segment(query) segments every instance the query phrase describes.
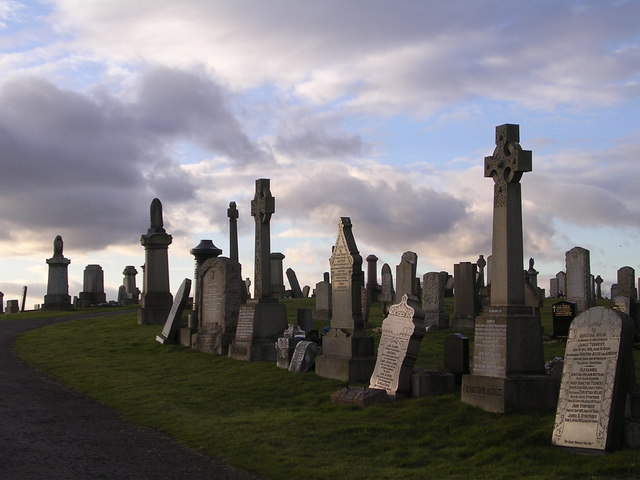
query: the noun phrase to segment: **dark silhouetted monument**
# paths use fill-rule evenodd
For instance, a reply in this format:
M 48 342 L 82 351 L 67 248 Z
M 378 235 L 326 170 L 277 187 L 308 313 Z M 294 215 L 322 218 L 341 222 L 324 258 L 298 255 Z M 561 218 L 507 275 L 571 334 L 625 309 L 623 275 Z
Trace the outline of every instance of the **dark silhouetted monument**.
M 72 308 L 71 303 L 71 298 L 68 292 L 68 265 L 72 262 L 63 256 L 63 238 L 59 235 L 54 238 L 54 253 L 52 258 L 45 260 L 49 266 L 47 292 L 44 298 L 44 303 L 42 308 L 45 310 L 68 310 Z

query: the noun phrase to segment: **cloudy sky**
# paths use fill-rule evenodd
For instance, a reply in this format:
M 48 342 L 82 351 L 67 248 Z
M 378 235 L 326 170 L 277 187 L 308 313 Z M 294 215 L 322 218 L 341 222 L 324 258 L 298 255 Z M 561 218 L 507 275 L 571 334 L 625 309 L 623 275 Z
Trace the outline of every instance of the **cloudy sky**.
M 591 250 L 591 270 L 612 284 L 618 267 L 630 264 L 639 275 L 640 177 L 637 172 L 640 155 L 640 3 L 636 1 L 538 1 L 534 2 L 387 0 L 322 1 L 278 0 L 192 1 L 138 0 L 56 0 L 42 1 L 0 0 L 0 288 L 6 299 L 17 298 L 22 285 L 30 286 L 28 308 L 43 301 L 54 236 L 62 235 L 69 266 L 70 295 L 82 290 L 82 272 L 87 264 L 102 264 L 108 299 L 115 299 L 125 265 L 141 266 L 145 256 L 139 240 L 149 225 L 149 204 L 155 196 L 163 202 L 165 227 L 174 238 L 169 250 L 172 291 L 194 271 L 189 249 L 208 238 L 229 255 L 227 205 L 236 200 L 239 210 L 240 254 L 244 277 L 253 277 L 253 221 L 249 209 L 257 178 L 270 178 L 277 209 L 272 218 L 272 250 L 285 253 L 284 267 L 295 269 L 302 284 L 314 285 L 328 268 L 339 216 L 351 217 L 355 238 L 363 258 L 372 253 L 394 268 L 405 250 L 418 253 L 418 273 L 453 269 L 453 264 L 490 255 L 493 181 L 483 177 L 483 158 L 493 152 L 495 125 L 519 123 L 522 148 L 533 151 L 533 171 L 523 176 L 525 260 L 534 256 L 542 287 L 548 288 L 548 278 L 564 268 L 564 252 L 577 245 Z

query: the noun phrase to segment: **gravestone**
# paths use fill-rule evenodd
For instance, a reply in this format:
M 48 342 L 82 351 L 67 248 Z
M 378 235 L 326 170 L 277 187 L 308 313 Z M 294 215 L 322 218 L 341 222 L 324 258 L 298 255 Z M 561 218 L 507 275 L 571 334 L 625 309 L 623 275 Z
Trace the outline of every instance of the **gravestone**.
M 123 284 L 118 287 L 117 302 L 119 306 L 123 306 L 127 305 L 127 299 L 126 288 Z
M 315 295 L 315 299 L 316 305 L 313 318 L 329 320 L 331 316 L 331 285 L 328 271 L 325 272 L 323 281 L 316 284 Z
M 45 260 L 49 267 L 48 275 L 47 292 L 44 298 L 43 310 L 68 310 L 72 309 L 71 302 L 71 298 L 68 292 L 68 267 L 71 261 L 63 256 L 63 238 L 59 235 L 54 238 L 54 253 L 52 258 Z
M 2 292 L 0 292 L 0 314 L 4 314 L 4 293 Z
M 567 290 L 566 281 L 566 273 L 563 271 L 561 271 L 556 274 L 556 278 L 558 283 L 558 297 L 566 297 Z
M 332 309 L 331 328 L 323 338 L 323 353 L 316 359 L 316 374 L 322 377 L 335 379 L 351 383 L 367 381 L 371 375 L 375 363 L 374 342 L 364 328 L 361 309 L 361 288 L 363 284 L 362 258 L 359 254 L 353 234 L 350 217 L 341 217 L 338 226 L 338 235 L 330 260 L 332 287 Z
M 393 282 L 393 276 L 389 265 L 385 263 L 382 268 L 381 273 L 381 293 L 379 299 L 383 306 L 383 314 L 387 315 L 388 311 L 388 307 L 394 302 L 395 296 L 395 292 Z
M 189 251 L 194 257 L 194 289 L 193 296 L 194 300 L 192 310 L 193 311 L 189 314 L 187 327 L 180 332 L 180 343 L 185 346 L 192 347 L 192 337 L 197 331 L 199 320 L 199 315 L 200 307 L 198 299 L 201 288 L 201 280 L 198 273 L 201 265 L 210 258 L 218 257 L 223 251 L 216 247 L 211 239 L 202 239 L 198 245 Z
M 19 301 L 17 300 L 7 300 L 6 305 L 6 313 L 10 314 L 19 312 Z
M 443 361 L 445 370 L 454 375 L 458 384 L 461 380 L 462 376 L 470 373 L 469 366 L 469 339 L 461 333 L 453 333 L 444 337 L 444 356 Z
M 138 272 L 133 265 L 130 265 L 125 267 L 123 271 L 123 281 L 124 293 L 121 305 L 136 305 L 139 303 L 140 295 L 140 291 L 136 284 L 136 276 Z
M 23 312 L 25 311 L 25 306 L 28 288 L 27 286 L 23 286 L 22 289 L 21 294 L 20 307 L 20 311 Z
M 476 265 L 469 262 L 463 262 L 454 265 L 454 318 L 452 322 L 452 328 L 459 330 L 469 330 L 474 329 L 475 319 L 479 312 L 479 301 L 476 282 L 477 271 Z
M 283 299 L 285 292 L 285 287 L 283 278 L 283 262 L 285 255 L 279 252 L 272 252 L 270 255 L 271 271 L 272 299 Z
M 368 304 L 371 304 L 377 302 L 380 291 L 380 287 L 377 281 L 377 265 L 378 257 L 373 254 L 366 257 L 367 265 L 367 281 L 365 287 L 366 288 L 368 297 L 367 298 Z
M 598 275 L 594 280 L 594 281 L 596 285 L 596 298 L 597 300 L 602 299 L 602 291 L 601 286 L 604 281 L 600 275 Z
M 304 331 L 296 324 L 290 324 L 287 329 L 283 332 L 282 337 L 278 338 L 276 344 L 277 355 L 276 366 L 279 368 L 288 369 L 297 344 L 305 339 L 306 335 Z
M 525 172 L 531 171 L 531 152 L 522 149 L 519 143 L 519 126 L 507 124 L 496 127 L 496 147 L 492 156 L 485 158 L 485 177 L 493 178 L 494 186 L 492 253 L 492 275 L 490 305 L 487 312 L 476 318 L 472 374 L 462 376 L 461 401 L 491 412 L 504 413 L 510 411 L 551 408 L 555 402 L 553 383 L 545 374 L 542 338 L 542 328 L 531 307 L 525 306 L 523 263 L 522 207 L 520 179 Z
M 104 291 L 104 275 L 102 267 L 96 264 L 86 265 L 83 278 L 83 291 L 79 293 L 79 297 L 78 304 L 79 308 L 87 308 L 93 305 L 97 305 L 106 302 L 106 295 Z
M 199 319 L 195 338 L 191 343 L 192 347 L 200 351 L 208 353 L 214 352 L 224 356 L 228 355 L 229 347 L 235 338 L 242 297 L 241 289 L 243 284 L 240 269 L 240 264 L 232 259 L 220 256 L 216 256 L 207 259 L 198 267 L 197 280 L 199 287 L 194 299 L 194 303 L 199 313 Z
M 185 277 L 177 293 L 174 302 L 164 325 L 164 327 L 160 335 L 156 337 L 156 341 L 162 344 L 172 344 L 177 342 L 178 332 L 182 316 L 188 300 L 191 288 L 191 280 L 186 278 Z
M 447 276 L 446 272 L 430 272 L 423 275 L 422 296 L 422 309 L 424 313 L 424 323 L 427 328 L 434 325 L 439 329 L 445 329 L 449 327 L 449 317 L 445 310 L 445 306 L 444 301 Z
M 229 219 L 229 257 L 232 261 L 239 262 L 238 245 L 238 240 L 237 221 L 239 217 L 239 213 L 237 209 L 236 202 L 229 202 L 229 207 L 227 211 L 227 215 Z
M 255 228 L 255 238 L 254 299 L 241 306 L 239 313 L 235 339 L 229 350 L 229 356 L 236 359 L 248 361 L 276 361 L 276 351 L 274 345 L 288 325 L 285 306 L 272 297 L 270 242 L 270 222 L 272 214 L 275 213 L 275 200 L 270 191 L 270 179 L 257 179 L 254 198 L 251 203 L 251 214 L 254 218 Z
M 145 264 L 141 307 L 138 312 L 138 324 L 163 324 L 173 304 L 173 298 L 170 292 L 168 260 L 168 247 L 172 242 L 172 236 L 166 233 L 163 224 L 162 204 L 159 199 L 154 198 L 150 207 L 150 225 L 146 234 L 142 235 L 140 241 L 145 250 Z
M 549 294 L 551 298 L 558 298 L 559 294 L 558 281 L 558 279 L 554 277 L 549 280 L 550 284 L 548 285 L 550 286 L 549 290 Z
M 628 316 L 604 307 L 594 307 L 577 316 L 571 325 L 565 353 L 565 359 L 552 439 L 552 443 L 557 446 L 602 451 L 611 451 L 621 447 L 623 438 L 624 418 L 627 395 L 633 386 L 633 327 Z
M 586 310 L 592 306 L 591 292 L 592 288 L 590 269 L 590 251 L 580 247 L 574 247 L 566 253 L 566 300 L 576 303 L 576 312 L 580 313 Z
M 302 298 L 309 298 L 310 288 L 310 286 L 306 285 L 302 288 Z
M 445 297 L 453 297 L 454 295 L 454 285 L 455 287 L 454 277 L 446 272 L 443 273 L 447 273 L 447 281 L 445 287 Z
M 286 275 L 290 285 L 291 289 L 291 298 L 302 298 L 303 294 L 296 274 L 294 270 L 289 267 L 286 271 Z
M 618 269 L 617 274 L 618 295 L 627 297 L 633 300 L 637 300 L 637 290 L 635 284 L 635 271 L 631 266 L 625 266 Z
M 552 337 L 567 337 L 571 323 L 576 315 L 576 304 L 568 301 L 560 301 L 552 305 L 553 333 Z
M 310 341 L 303 340 L 297 343 L 288 368 L 288 371 L 294 373 L 300 373 L 309 371 L 314 367 L 316 358 L 321 353 L 321 348 L 317 343 Z
M 402 255 L 400 264 L 396 266 L 396 278 L 395 303 L 399 303 L 404 295 L 411 296 L 417 296 L 416 282 L 417 262 L 418 258 L 416 252 L 408 251 Z
M 419 351 L 421 341 L 425 334 L 424 315 L 418 305 L 418 299 L 414 297 L 409 297 L 405 294 L 399 303 L 390 307 L 389 314 L 383 321 L 382 330 L 375 367 L 370 380 L 369 388 L 384 389 L 390 398 L 394 398 L 399 394 L 409 395 L 411 388 L 411 376 Z
M 527 271 L 527 275 L 528 283 L 537 290 L 538 287 L 537 282 L 537 277 L 539 273 L 534 267 L 534 258 L 530 258 L 529 261 L 529 267 Z

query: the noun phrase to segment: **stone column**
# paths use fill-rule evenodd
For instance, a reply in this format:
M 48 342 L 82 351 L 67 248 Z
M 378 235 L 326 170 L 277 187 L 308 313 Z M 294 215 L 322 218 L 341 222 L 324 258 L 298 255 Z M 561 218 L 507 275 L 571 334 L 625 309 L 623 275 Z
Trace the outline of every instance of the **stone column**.
M 192 329 L 198 329 L 198 304 L 197 300 L 201 287 L 199 280 L 198 269 L 207 259 L 217 257 L 222 254 L 222 250 L 218 248 L 213 244 L 212 240 L 204 239 L 195 247 L 190 250 L 190 252 L 194 257 L 195 261 L 194 272 L 193 308 L 191 313 L 189 314 L 188 327 Z
M 138 324 L 164 324 L 173 304 L 173 298 L 170 292 L 168 261 L 168 247 L 172 242 L 172 236 L 167 233 L 163 226 L 162 205 L 159 199 L 154 198 L 150 207 L 150 225 L 146 234 L 142 235 L 140 241 L 145 250 L 144 284 L 141 305 L 138 315 Z
M 230 202 L 229 207 L 227 213 L 229 220 L 229 258 L 234 261 L 239 262 L 238 245 L 237 220 L 239 216 L 239 213 L 236 206 L 236 202 Z
M 367 281 L 365 286 L 367 291 L 367 300 L 369 304 L 371 304 L 377 301 L 378 294 L 379 288 L 377 280 L 377 265 L 378 257 L 373 254 L 366 257 L 367 265 Z
M 581 313 L 592 306 L 590 301 L 592 285 L 591 285 L 590 262 L 590 254 L 589 250 L 579 247 L 574 247 L 566 253 L 566 296 L 567 300 L 576 304 L 576 314 Z
M 0 314 L 4 314 L 4 293 L 2 292 L 0 292 Z
M 124 278 L 123 279 L 123 284 L 125 291 L 125 304 L 129 305 L 132 304 L 138 304 L 139 300 L 140 292 L 136 285 L 136 276 L 138 272 L 133 265 L 130 265 L 125 267 L 123 271 Z
M 106 302 L 106 296 L 104 290 L 104 273 L 100 265 L 92 264 L 85 267 L 83 279 L 83 290 L 79 295 L 78 307 L 82 308 L 86 308 L 92 305 L 97 305 Z
M 251 214 L 254 218 L 255 224 L 255 260 L 254 283 L 254 298 L 258 300 L 271 299 L 270 246 L 270 222 L 271 216 L 275 211 L 275 199 L 270 193 L 270 179 L 258 179 L 256 182 L 256 192 L 254 198 L 251 202 Z
M 68 265 L 72 262 L 63 256 L 63 242 L 62 238 L 59 234 L 54 241 L 54 254 L 52 258 L 45 260 L 49 266 L 47 292 L 44 298 L 44 304 L 42 308 L 45 310 L 68 310 L 72 308 L 71 303 L 71 298 L 68 292 Z

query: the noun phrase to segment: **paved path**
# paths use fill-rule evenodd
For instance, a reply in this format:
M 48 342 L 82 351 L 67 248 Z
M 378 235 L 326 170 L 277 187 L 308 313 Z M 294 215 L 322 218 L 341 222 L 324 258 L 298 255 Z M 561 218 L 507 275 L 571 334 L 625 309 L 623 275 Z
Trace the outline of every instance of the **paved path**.
M 256 479 L 246 473 L 234 470 L 173 443 L 170 438 L 155 431 L 130 424 L 122 420 L 116 411 L 93 401 L 67 387 L 53 381 L 17 358 L 13 350 L 13 343 L 18 333 L 53 323 L 81 318 L 77 316 L 42 319 L 22 320 L 15 314 L 16 320 L 0 320 L 0 478 L 4 480 L 21 480 L 128 479 L 145 480 L 180 479 L 199 480 L 204 479 L 243 480 Z M 123 313 L 119 310 L 89 315 L 96 316 Z

